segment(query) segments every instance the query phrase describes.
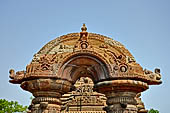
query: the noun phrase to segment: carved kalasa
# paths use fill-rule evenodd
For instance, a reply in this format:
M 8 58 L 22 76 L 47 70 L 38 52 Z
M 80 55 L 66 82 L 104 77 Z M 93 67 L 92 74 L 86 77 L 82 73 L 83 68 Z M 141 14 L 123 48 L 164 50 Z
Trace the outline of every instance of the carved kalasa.
M 43 109 L 47 112 L 53 112 L 49 110 L 56 109 L 54 112 L 60 112 L 61 106 L 59 102 L 61 95 L 74 89 L 73 84 L 81 77 L 90 77 L 93 81 L 95 85 L 94 88 L 97 91 L 107 95 L 108 102 L 108 106 L 106 111 L 109 113 L 120 113 L 124 111 L 131 113 L 137 113 L 138 109 L 138 105 L 134 102 L 132 98 L 135 98 L 137 94 L 148 89 L 150 85 L 157 85 L 162 83 L 161 78 L 160 69 L 155 69 L 155 72 L 150 71 L 142 68 L 135 60 L 129 51 L 120 43 L 108 37 L 101 35 L 87 32 L 87 29 L 84 23 L 80 33 L 71 33 L 57 38 L 51 41 L 44 46 L 39 52 L 35 54 L 30 64 L 28 64 L 25 71 L 19 71 L 15 73 L 15 70 L 10 70 L 10 82 L 16 84 L 20 84 L 23 89 L 28 91 L 32 93 L 35 97 L 31 107 L 32 112 L 39 112 Z M 122 92 L 126 93 L 128 92 L 136 94 L 132 96 L 122 96 L 120 95 L 116 98 L 114 95 L 116 91 L 118 94 Z M 126 106 L 127 109 L 121 108 Z M 141 105 L 141 102 L 137 104 Z

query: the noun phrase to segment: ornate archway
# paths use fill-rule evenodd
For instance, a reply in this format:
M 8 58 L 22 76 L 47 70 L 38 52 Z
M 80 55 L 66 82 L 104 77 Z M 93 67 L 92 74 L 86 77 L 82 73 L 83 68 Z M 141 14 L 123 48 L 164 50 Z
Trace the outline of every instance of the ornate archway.
M 28 91 L 32 93 L 35 98 L 34 98 L 30 107 L 31 112 L 35 113 L 48 112 L 55 113 L 61 111 L 61 101 L 60 99 L 62 95 L 74 89 L 74 82 L 81 77 L 89 77 L 93 80 L 94 84 L 94 89 L 99 92 L 105 94 L 107 98 L 107 107 L 103 108 L 109 113 L 126 113 L 124 112 L 133 113 L 139 113 L 146 112 L 141 106 L 142 103 L 136 102 L 140 100 L 138 94 L 149 88 L 149 85 L 154 85 L 161 84 L 161 77 L 159 69 L 155 69 L 155 72 L 150 71 L 142 68 L 135 60 L 129 51 L 120 43 L 105 36 L 100 35 L 92 33 L 88 33 L 85 23 L 82 28 L 80 33 L 73 33 L 62 36 L 55 39 L 46 44 L 39 52 L 35 54 L 33 59 L 30 64 L 26 66 L 26 71 L 19 71 L 15 73 L 14 70 L 10 70 L 10 82 L 16 84 L 20 84 L 23 89 Z

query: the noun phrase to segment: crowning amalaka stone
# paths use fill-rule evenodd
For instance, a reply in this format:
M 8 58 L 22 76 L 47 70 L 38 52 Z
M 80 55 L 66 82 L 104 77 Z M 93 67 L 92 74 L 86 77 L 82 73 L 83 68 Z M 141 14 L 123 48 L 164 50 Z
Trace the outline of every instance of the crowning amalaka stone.
M 62 111 L 61 107 L 62 103 L 61 99 L 62 95 L 75 90 L 75 86 L 74 85 L 77 80 L 82 77 L 87 77 L 91 78 L 94 84 L 94 90 L 105 95 L 107 99 L 106 104 L 108 105 L 103 108 L 107 113 L 146 113 L 143 102 L 141 100 L 139 94 L 149 88 L 149 85 L 158 85 L 162 83 L 161 78 L 160 69 L 156 68 L 154 72 L 143 68 L 136 62 L 134 57 L 131 54 L 121 43 L 110 38 L 102 35 L 92 33 L 88 33 L 85 23 L 82 28 L 80 33 L 72 33 L 65 35 L 59 37 L 51 41 L 44 46 L 39 52 L 35 54 L 30 64 L 26 65 L 26 71 L 20 71 L 16 72 L 12 69 L 10 72 L 10 83 L 17 84 L 21 84 L 21 88 L 32 93 L 35 98 L 33 99 L 32 103 L 29 108 L 32 113 L 58 113 Z

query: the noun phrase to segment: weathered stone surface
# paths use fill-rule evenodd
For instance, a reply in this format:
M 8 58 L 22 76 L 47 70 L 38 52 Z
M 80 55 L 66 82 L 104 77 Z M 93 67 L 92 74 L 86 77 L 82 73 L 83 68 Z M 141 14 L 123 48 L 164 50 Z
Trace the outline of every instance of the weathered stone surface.
M 46 44 L 39 52 L 35 54 L 30 64 L 28 64 L 25 71 L 19 71 L 15 73 L 15 70 L 10 70 L 10 82 L 16 84 L 20 84 L 23 89 L 28 91 L 32 93 L 35 97 L 30 108 L 32 112 L 60 112 L 61 108 L 61 104 L 60 99 L 62 95 L 74 89 L 73 84 L 81 77 L 87 77 L 91 78 L 95 85 L 94 86 L 95 90 L 106 95 L 108 105 L 105 110 L 109 113 L 138 113 L 140 103 L 135 102 L 135 98 L 137 94 L 148 89 L 150 85 L 157 85 L 162 83 L 161 78 L 160 69 L 155 69 L 155 72 L 150 71 L 142 68 L 135 60 L 135 59 L 127 49 L 120 43 L 105 36 L 97 34 L 92 33 L 88 33 L 85 25 L 83 25 L 81 33 L 73 33 L 62 36 L 55 39 Z
M 83 112 L 92 111 L 97 113 L 104 112 L 103 108 L 106 106 L 106 99 L 105 95 L 97 92 L 93 90 L 93 86 L 94 86 L 93 82 L 90 78 L 86 77 L 81 77 L 75 84 L 75 90 L 71 92 L 67 92 L 69 93 L 63 95 L 61 99 L 62 100 L 63 108 L 62 112 L 74 112 L 79 111 Z

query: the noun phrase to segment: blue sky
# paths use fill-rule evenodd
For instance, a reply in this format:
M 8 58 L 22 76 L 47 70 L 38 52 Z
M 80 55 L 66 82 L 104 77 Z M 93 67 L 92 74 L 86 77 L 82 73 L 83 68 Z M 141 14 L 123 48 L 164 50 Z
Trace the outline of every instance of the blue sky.
M 44 0 L 0 0 L 0 52 L 1 50 L 0 59 L 0 72 L 1 76 L 0 83 L 0 98 L 6 98 L 4 99 L 19 101 L 20 104 L 29 105 L 31 94 L 28 92 L 22 90 L 19 85 L 13 85 L 8 83 L 9 75 L 8 73 L 9 69 L 13 68 L 17 71 L 21 70 L 25 70 L 26 65 L 29 64 L 34 54 L 39 51 L 40 48 L 48 42 L 59 36 L 69 33 L 76 32 L 80 32 L 80 29 L 83 23 L 86 23 L 89 32 L 97 33 L 108 36 L 124 44 L 127 48 L 134 56 L 138 63 L 144 68 L 152 70 L 157 67 L 161 69 L 163 84 L 158 86 L 151 86 L 150 89 L 142 93 L 142 98 L 145 103 L 146 108 L 148 109 L 152 108 L 157 109 L 162 113 L 168 113 L 170 104 L 169 105 L 170 83 L 169 81 L 170 77 L 170 67 L 169 69 L 170 61 L 169 62 L 170 54 L 170 6 L 170 0 L 71 0 L 52 0 L 48 1 Z

